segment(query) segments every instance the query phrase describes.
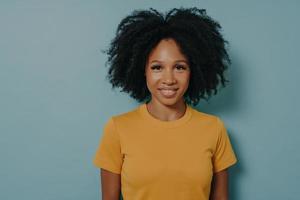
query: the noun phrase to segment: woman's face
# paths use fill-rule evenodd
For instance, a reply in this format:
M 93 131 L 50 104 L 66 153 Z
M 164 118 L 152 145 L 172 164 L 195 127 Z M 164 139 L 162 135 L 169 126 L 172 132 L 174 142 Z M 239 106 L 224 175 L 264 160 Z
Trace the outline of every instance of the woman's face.
M 152 97 L 152 101 L 162 104 L 167 105 L 172 105 L 183 102 L 183 96 L 187 89 L 189 84 L 190 76 L 190 71 L 189 64 L 187 59 L 180 51 L 179 47 L 176 42 L 172 39 L 162 39 L 158 44 L 150 53 L 146 64 L 145 73 L 147 86 L 150 92 Z

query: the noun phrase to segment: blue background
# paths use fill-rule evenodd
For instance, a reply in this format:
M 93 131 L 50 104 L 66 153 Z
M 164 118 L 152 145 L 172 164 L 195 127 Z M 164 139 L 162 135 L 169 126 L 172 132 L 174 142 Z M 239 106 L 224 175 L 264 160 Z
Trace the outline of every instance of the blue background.
M 300 117 L 299 100 L 299 41 L 300 30 L 299 23 L 299 1 L 261 1 L 257 0 L 245 1 L 217 1 L 183 0 L 163 1 L 158 0 L 144 1 L 137 0 L 117 1 L 113 0 L 105 1 L 88 0 L 84 1 L 53 0 L 46 1 L 30 0 L 24 1 L 0 0 L 0 160 L 0 199 L 7 200 L 19 199 L 32 200 L 65 200 L 100 199 L 99 170 L 92 165 L 92 160 L 99 141 L 104 123 L 110 116 L 130 110 L 139 104 L 125 94 L 113 89 L 105 78 L 107 69 L 105 65 L 106 57 L 100 50 L 107 48 L 120 20 L 134 9 L 152 7 L 162 11 L 181 6 L 187 7 L 194 6 L 207 9 L 207 13 L 220 22 L 223 28 L 224 37 L 230 42 L 229 51 L 233 63 L 228 73 L 230 84 L 208 102 L 202 101 L 197 108 L 201 111 L 219 115 L 225 123 L 239 161 L 234 167 L 230 168 L 230 192 L 232 200 L 295 200 L 300 198 L 299 182 L 300 157 L 299 150 L 300 138 L 299 131 Z

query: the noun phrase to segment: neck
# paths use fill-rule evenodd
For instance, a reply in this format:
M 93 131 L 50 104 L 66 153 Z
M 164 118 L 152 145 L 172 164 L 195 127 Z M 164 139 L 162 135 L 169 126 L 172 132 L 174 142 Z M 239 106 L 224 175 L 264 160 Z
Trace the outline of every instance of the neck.
M 171 121 L 176 120 L 180 118 L 184 115 L 186 110 L 186 106 L 187 106 L 184 100 L 176 102 L 175 104 L 169 105 L 161 104 L 163 103 L 156 101 L 152 100 L 147 104 L 146 104 L 148 112 L 154 117 L 163 121 Z

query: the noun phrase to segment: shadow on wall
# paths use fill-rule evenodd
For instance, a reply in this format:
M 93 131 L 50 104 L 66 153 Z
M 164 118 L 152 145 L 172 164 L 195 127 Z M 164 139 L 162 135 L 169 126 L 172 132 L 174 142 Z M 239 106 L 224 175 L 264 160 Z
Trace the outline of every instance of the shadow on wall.
M 226 77 L 229 81 L 224 89 L 220 86 L 217 94 L 212 96 L 208 103 L 205 99 L 201 99 L 197 106 L 195 108 L 203 112 L 212 113 L 218 115 L 223 112 L 225 116 L 226 115 L 240 111 L 238 110 L 244 109 L 243 97 L 245 96 L 246 88 L 245 83 L 245 78 L 244 74 L 247 73 L 243 71 L 243 62 L 240 57 L 237 53 L 230 53 L 231 62 L 232 62 L 225 74 Z
M 238 184 L 239 180 L 239 178 L 242 174 L 244 170 L 243 163 L 242 155 L 240 146 L 238 142 L 236 142 L 236 138 L 231 136 L 234 134 L 230 134 L 228 130 L 228 134 L 231 141 L 232 146 L 235 152 L 237 159 L 238 160 L 236 164 L 229 168 L 229 196 L 231 200 L 240 200 L 241 198 L 239 194 L 239 192 L 241 189 L 240 184 Z

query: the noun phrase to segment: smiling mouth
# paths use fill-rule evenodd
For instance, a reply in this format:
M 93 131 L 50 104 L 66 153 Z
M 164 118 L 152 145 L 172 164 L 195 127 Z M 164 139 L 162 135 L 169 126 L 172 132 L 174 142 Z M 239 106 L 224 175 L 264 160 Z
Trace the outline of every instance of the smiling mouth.
M 160 94 L 165 97 L 167 98 L 171 98 L 175 96 L 177 92 L 178 88 L 174 89 L 159 89 Z

